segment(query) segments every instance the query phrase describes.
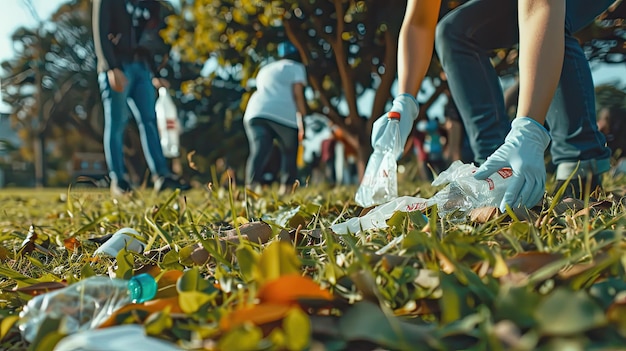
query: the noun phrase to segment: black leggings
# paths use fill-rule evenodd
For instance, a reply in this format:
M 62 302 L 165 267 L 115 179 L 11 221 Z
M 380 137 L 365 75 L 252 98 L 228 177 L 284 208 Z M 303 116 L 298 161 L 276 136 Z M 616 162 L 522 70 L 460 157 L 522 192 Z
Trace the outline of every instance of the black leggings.
M 262 118 L 257 117 L 247 121 L 244 125 L 249 144 L 249 155 L 246 167 L 246 184 L 260 183 L 264 183 L 263 174 L 269 172 L 276 173 L 277 169 L 266 169 L 267 166 L 273 153 L 274 141 L 276 141 L 281 152 L 280 173 L 280 183 L 286 185 L 290 185 L 295 182 L 297 175 L 297 162 L 298 132 L 297 128 L 293 128 Z

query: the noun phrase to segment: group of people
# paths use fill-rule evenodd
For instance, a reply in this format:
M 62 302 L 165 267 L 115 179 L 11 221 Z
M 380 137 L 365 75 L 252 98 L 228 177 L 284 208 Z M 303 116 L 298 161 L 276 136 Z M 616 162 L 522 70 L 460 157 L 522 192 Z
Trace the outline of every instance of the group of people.
M 601 186 L 600 175 L 609 170 L 611 153 L 604 135 L 597 127 L 594 88 L 590 68 L 582 48 L 573 34 L 590 23 L 610 6 L 615 0 L 469 0 L 439 19 L 441 0 L 408 0 L 398 42 L 398 92 L 389 111 L 400 115 L 403 141 L 407 140 L 419 111 L 416 96 L 435 50 L 446 74 L 450 91 L 466 132 L 476 164 L 480 166 L 474 177 L 484 179 L 505 166 L 513 170 L 513 179 L 499 208 L 537 205 L 544 195 L 546 180 L 544 154 L 549 145 L 559 188 L 573 174 L 575 180 L 569 184 L 567 195 L 580 197 L 586 183 L 591 184 L 592 189 Z M 94 0 L 94 32 L 105 120 L 105 154 L 113 186 L 124 193 L 133 189 L 125 177 L 122 148 L 122 137 L 128 114 L 127 102 L 133 105 L 148 166 L 154 177 L 167 187 L 180 188 L 185 186 L 169 169 L 159 145 L 154 108 L 154 87 L 164 83 L 156 78 L 159 70 L 152 69 L 151 56 L 138 45 L 142 29 L 153 15 L 141 0 Z M 244 125 L 249 142 L 250 152 L 246 169 L 246 187 L 257 187 L 275 142 L 282 150 L 280 185 L 283 193 L 297 178 L 297 151 L 304 132 L 302 119 L 307 113 L 304 91 L 307 81 L 306 70 L 296 49 L 287 41 L 279 44 L 279 58 L 261 68 L 256 78 L 257 89 L 251 97 L 244 115 Z M 489 56 L 494 49 L 512 47 L 519 44 L 519 95 L 516 117 L 511 121 L 505 107 L 502 88 Z M 385 114 L 373 124 L 372 143 L 379 137 L 388 120 Z

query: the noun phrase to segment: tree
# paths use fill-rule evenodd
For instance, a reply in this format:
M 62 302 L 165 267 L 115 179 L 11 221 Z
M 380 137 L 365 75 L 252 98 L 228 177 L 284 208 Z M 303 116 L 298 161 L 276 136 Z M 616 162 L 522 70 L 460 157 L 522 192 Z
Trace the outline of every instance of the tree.
M 101 139 L 101 120 L 95 112 L 99 101 L 95 69 L 95 59 L 90 31 L 90 0 L 73 0 L 61 6 L 49 20 L 40 20 L 31 2 L 25 1 L 38 23 L 37 27 L 33 29 L 22 27 L 17 29 L 12 36 L 17 56 L 1 64 L 6 73 L 3 77 L 3 97 L 13 108 L 11 116 L 26 142 L 22 151 L 25 158 L 34 161 L 37 187 L 46 185 L 47 140 L 55 134 L 64 133 L 66 138 L 55 138 L 57 147 L 62 146 L 64 140 L 71 139 L 68 135 L 74 133 L 82 136 L 82 140 Z

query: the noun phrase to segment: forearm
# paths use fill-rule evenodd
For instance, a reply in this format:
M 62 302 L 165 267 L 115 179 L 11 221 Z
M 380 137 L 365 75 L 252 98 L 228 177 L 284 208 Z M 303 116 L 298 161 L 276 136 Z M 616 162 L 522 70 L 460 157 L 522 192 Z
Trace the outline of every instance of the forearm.
M 437 21 L 441 0 L 411 0 L 408 3 L 399 38 L 398 47 L 398 94 L 408 93 L 413 96 L 416 96 L 431 62 Z
M 520 35 L 519 50 L 520 54 L 519 63 L 519 97 L 517 117 L 529 117 L 543 124 L 552 99 L 560 78 L 564 54 L 565 0 L 520 0 L 518 4 L 519 8 L 519 31 Z
M 101 0 L 93 0 L 92 21 L 92 27 L 94 43 L 94 47 L 97 58 L 100 63 L 99 66 L 103 67 L 107 71 L 119 67 L 110 38 L 107 37 L 110 35 L 110 26 L 111 12 L 105 1 Z

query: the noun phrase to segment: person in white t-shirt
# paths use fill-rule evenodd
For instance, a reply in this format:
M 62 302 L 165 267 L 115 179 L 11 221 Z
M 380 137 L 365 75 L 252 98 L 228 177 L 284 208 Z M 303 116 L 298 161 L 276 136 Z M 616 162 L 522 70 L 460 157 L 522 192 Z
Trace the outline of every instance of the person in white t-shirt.
M 256 77 L 256 90 L 249 100 L 244 116 L 244 126 L 249 144 L 249 155 L 246 167 L 246 186 L 252 189 L 258 189 L 263 182 L 263 176 L 272 153 L 275 140 L 281 152 L 280 180 L 280 192 L 284 194 L 288 186 L 294 183 L 297 177 L 297 158 L 298 142 L 304 138 L 303 118 L 306 114 L 306 103 L 304 95 L 304 88 L 307 82 L 305 66 L 300 62 L 300 57 L 294 46 L 288 42 L 279 43 L 278 51 L 280 59 L 267 64 L 260 69 Z

